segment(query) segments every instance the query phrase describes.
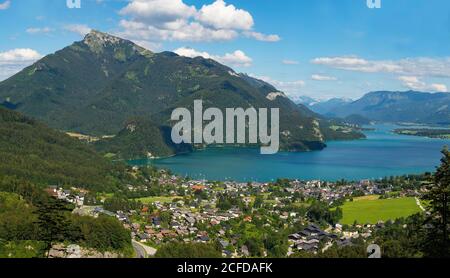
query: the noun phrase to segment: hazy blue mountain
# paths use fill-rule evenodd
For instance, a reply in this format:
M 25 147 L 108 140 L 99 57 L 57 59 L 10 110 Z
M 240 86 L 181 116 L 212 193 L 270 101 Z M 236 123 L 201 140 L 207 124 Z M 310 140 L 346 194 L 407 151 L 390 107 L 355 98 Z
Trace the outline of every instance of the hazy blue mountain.
M 312 103 L 309 107 L 311 110 L 319 114 L 326 116 L 334 116 L 333 113 L 334 110 L 341 107 L 346 105 L 352 101 L 352 100 L 348 99 L 338 98 L 333 98 L 328 100 L 319 102 Z
M 309 107 L 319 102 L 319 101 L 313 98 L 306 96 L 297 96 L 290 98 L 297 104 L 305 105 L 305 106 Z
M 328 111 L 328 115 L 340 117 L 346 117 L 353 114 L 357 114 L 369 119 L 373 120 L 389 122 L 411 122 L 420 123 L 443 124 L 450 124 L 450 93 L 431 93 L 411 91 L 403 92 L 378 91 L 369 93 L 358 100 L 350 103 L 344 104 Z
M 371 123 L 371 120 L 363 116 L 357 114 L 353 114 L 348 116 L 347 116 L 343 119 L 345 123 L 361 126 L 363 125 L 367 125 Z

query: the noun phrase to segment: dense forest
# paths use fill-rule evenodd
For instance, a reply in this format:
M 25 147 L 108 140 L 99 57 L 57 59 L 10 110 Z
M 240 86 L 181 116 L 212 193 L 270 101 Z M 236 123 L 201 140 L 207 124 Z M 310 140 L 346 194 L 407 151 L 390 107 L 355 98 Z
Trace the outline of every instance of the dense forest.
M 192 146 L 185 144 L 174 144 L 171 139 L 171 127 L 161 127 L 148 120 L 141 118 L 135 118 L 127 122 L 125 128 L 112 138 L 104 139 L 95 143 L 94 146 L 97 151 L 104 154 L 114 155 L 115 158 L 126 159 L 131 159 L 160 156 L 160 157 L 173 155 L 177 153 L 192 151 Z
M 42 124 L 15 112 L 0 108 L 0 257 L 44 257 L 53 244 L 62 242 L 78 244 L 83 247 L 103 252 L 110 251 L 127 256 L 132 255 L 131 239 L 128 231 L 124 229 L 117 219 L 104 216 L 96 218 L 75 215 L 71 213 L 73 206 L 52 198 L 43 189 L 50 185 L 85 188 L 97 192 L 118 192 L 124 183 L 133 181 L 126 170 L 126 166 L 119 163 L 113 163 L 99 155 L 89 146 L 61 132 L 53 130 Z
M 112 163 L 98 154 L 89 146 L 58 131 L 53 130 L 34 120 L 17 113 L 0 107 L 0 176 L 14 176 L 20 178 L 24 178 L 37 184 L 52 185 L 67 185 L 102 191 L 113 191 L 120 187 L 120 181 L 126 181 L 130 179 L 126 174 L 125 165 L 118 163 Z
M 102 252 L 111 251 L 123 256 L 129 256 L 133 254 L 129 232 L 123 228 L 120 222 L 113 217 L 103 216 L 96 218 L 72 214 L 73 205 L 54 199 L 40 188 L 27 181 L 13 178 L 2 178 L 0 182 L 0 257 L 45 257 L 48 250 L 56 243 L 78 244 L 83 247 L 96 250 Z

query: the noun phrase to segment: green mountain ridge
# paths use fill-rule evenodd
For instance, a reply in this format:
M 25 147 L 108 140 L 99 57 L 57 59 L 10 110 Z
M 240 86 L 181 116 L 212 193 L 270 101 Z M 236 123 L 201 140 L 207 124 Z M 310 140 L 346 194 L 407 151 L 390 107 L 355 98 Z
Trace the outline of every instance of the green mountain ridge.
M 47 123 L 50 127 L 66 131 L 72 131 L 96 136 L 118 134 L 118 138 L 102 143 L 100 148 L 106 152 L 116 150 L 118 142 L 130 142 L 130 138 L 122 139 L 127 123 L 132 119 L 138 118 L 145 119 L 159 126 L 154 135 L 147 131 L 138 136 L 133 136 L 141 147 L 121 150 L 125 157 L 135 156 L 138 148 L 142 156 L 149 152 L 156 156 L 160 156 L 179 152 L 178 148 L 170 146 L 158 130 L 170 128 L 173 124 L 170 120 L 171 110 L 180 107 L 192 108 L 194 100 L 203 99 L 204 108 L 215 107 L 222 109 L 230 107 L 280 108 L 280 119 L 281 145 L 283 150 L 298 151 L 322 149 L 326 147 L 325 140 L 363 138 L 362 134 L 354 132 L 350 134 L 330 129 L 330 123 L 321 118 L 304 106 L 297 106 L 273 86 L 265 82 L 246 75 L 236 73 L 230 68 L 210 59 L 181 57 L 171 52 L 153 53 L 129 41 L 96 31 L 92 31 L 83 40 L 45 57 L 12 77 L 0 83 L 0 103 L 8 107 Z M 152 150 L 148 143 L 162 146 Z M 108 151 L 108 142 L 112 144 Z
M 3 179 L 8 176 L 19 178 L 38 184 L 47 185 L 51 184 L 63 186 L 64 185 L 75 186 L 102 191 L 109 191 L 121 186 L 117 181 L 117 177 L 125 169 L 117 164 L 115 165 L 95 152 L 94 148 L 62 133 L 54 130 L 34 120 L 15 112 L 0 107 L 0 175 Z
M 128 122 L 123 130 L 118 133 L 115 137 L 106 139 L 99 141 L 94 144 L 95 149 L 101 153 L 110 153 L 119 158 L 124 158 L 128 159 L 148 157 L 148 158 L 165 157 L 173 155 L 177 153 L 188 152 L 192 151 L 192 146 L 185 144 L 176 145 L 171 140 L 171 129 L 168 127 L 162 127 L 146 119 L 140 118 L 136 118 Z

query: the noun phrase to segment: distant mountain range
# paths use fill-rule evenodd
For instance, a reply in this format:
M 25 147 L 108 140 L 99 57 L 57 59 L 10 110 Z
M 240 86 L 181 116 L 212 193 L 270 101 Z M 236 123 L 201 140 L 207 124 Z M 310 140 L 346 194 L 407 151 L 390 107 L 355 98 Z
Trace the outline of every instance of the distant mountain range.
M 314 105 L 315 104 L 321 102 L 311 97 L 305 96 L 296 96 L 291 98 L 295 103 L 303 105 L 309 107 Z
M 348 99 L 337 98 L 333 98 L 326 101 L 321 102 L 317 102 L 310 105 L 309 108 L 315 112 L 326 116 L 330 114 L 330 112 L 331 112 L 338 108 L 346 105 L 352 102 L 352 100 Z
M 355 101 L 340 99 L 332 99 L 327 101 L 314 103 L 308 106 L 312 111 L 330 118 L 336 117 L 345 118 L 352 115 L 355 120 L 357 116 L 375 121 L 390 122 L 402 122 L 432 124 L 442 124 L 446 125 L 450 124 L 450 93 L 432 93 L 412 91 L 400 92 L 379 91 L 366 94 L 361 98 Z
M 205 108 L 216 107 L 223 109 L 229 107 L 253 107 L 280 108 L 281 148 L 292 151 L 313 150 L 325 148 L 325 140 L 362 138 L 362 134 L 355 132 L 342 132 L 331 127 L 332 124 L 302 105 L 298 106 L 270 84 L 243 74 L 238 74 L 230 68 L 210 59 L 181 57 L 171 52 L 154 53 L 126 40 L 97 31 L 91 31 L 83 40 L 47 56 L 8 79 L 0 83 L 0 104 L 6 107 L 43 121 L 51 127 L 66 131 L 72 131 L 94 136 L 117 135 L 115 139 L 108 139 L 97 144 L 104 152 L 120 153 L 122 157 L 136 157 L 151 154 L 155 156 L 168 155 L 181 151 L 179 147 L 170 144 L 165 131 L 173 124 L 169 118 L 174 108 L 185 107 L 192 110 L 194 100 L 202 98 Z M 135 127 L 143 126 L 152 128 L 133 128 L 130 133 L 130 120 Z

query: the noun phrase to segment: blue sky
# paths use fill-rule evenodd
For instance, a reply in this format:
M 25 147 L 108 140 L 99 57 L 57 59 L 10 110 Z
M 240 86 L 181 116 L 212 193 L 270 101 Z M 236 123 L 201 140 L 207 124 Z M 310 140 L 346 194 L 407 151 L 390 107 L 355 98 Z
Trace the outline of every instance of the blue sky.
M 294 98 L 301 95 L 324 99 L 334 97 L 356 98 L 370 91 L 379 90 L 393 90 L 450 91 L 450 0 L 381 0 L 381 9 L 368 9 L 365 0 L 142 0 L 81 0 L 81 9 L 68 9 L 65 0 L 0 0 L 0 80 L 4 79 L 41 57 L 82 39 L 84 34 L 93 28 L 129 39 L 156 52 L 168 50 L 187 56 L 201 55 L 215 59 L 239 71 L 267 80 Z

